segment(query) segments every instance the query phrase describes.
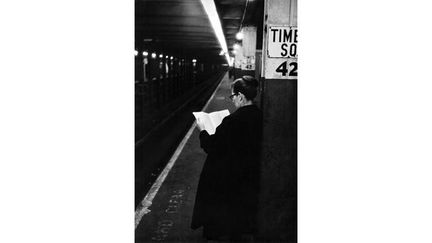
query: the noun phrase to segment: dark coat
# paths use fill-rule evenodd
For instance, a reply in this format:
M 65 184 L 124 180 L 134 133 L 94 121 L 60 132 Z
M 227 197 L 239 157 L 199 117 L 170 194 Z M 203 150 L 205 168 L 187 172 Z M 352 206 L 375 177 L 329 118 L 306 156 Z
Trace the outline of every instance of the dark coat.
M 213 236 L 230 235 L 244 233 L 253 233 L 256 228 L 256 216 L 259 186 L 259 167 L 260 145 L 262 138 L 262 113 L 254 104 L 240 108 L 232 114 L 224 118 L 220 126 L 218 126 L 214 135 L 209 135 L 205 130 L 200 133 L 201 146 L 208 155 L 201 174 L 197 192 L 192 221 L 192 230 L 204 225 L 204 236 Z

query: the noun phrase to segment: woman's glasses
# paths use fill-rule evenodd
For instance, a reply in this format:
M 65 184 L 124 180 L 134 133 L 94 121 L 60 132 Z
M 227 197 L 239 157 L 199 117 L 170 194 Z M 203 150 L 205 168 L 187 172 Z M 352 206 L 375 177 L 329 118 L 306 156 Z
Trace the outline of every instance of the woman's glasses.
M 232 100 L 234 96 L 238 95 L 238 93 L 233 93 L 235 94 L 231 94 L 229 97 L 229 99 L 231 99 Z

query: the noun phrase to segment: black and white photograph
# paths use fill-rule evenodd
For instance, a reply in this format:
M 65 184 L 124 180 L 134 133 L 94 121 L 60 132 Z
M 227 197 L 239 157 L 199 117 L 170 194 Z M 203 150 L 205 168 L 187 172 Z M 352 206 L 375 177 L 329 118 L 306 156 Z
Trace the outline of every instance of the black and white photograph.
M 297 242 L 297 79 L 298 75 L 297 54 L 298 31 L 297 26 L 297 0 L 280 1 L 272 0 L 176 0 L 172 1 L 136 0 L 135 7 L 135 242 Z
M 361 1 L 235 0 L 22 0 L 0 2 L 0 243 L 42 243 L 148 243 L 152 242 L 187 243 L 241 242 L 250 243 L 432 243 L 432 125 L 432 74 L 430 66 L 432 54 L 431 5 L 428 1 L 368 0 Z

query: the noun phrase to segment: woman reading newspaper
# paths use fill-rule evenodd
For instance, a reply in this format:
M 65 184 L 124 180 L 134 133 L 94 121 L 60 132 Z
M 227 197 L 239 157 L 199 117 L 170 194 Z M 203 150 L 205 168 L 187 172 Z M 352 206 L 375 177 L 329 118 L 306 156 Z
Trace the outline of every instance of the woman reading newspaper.
M 262 113 L 253 102 L 257 94 L 258 81 L 250 76 L 244 76 L 232 83 L 232 92 L 230 98 L 238 110 L 225 117 L 222 122 L 216 129 L 215 134 L 211 135 L 205 130 L 203 122 L 198 119 L 196 124 L 200 130 L 200 140 L 201 146 L 208 155 L 201 174 L 197 192 L 191 227 L 195 229 L 203 226 L 204 237 L 210 240 L 220 240 L 247 241 L 252 240 L 256 229 L 256 218 L 259 184 L 259 168 L 260 144 L 262 136 Z

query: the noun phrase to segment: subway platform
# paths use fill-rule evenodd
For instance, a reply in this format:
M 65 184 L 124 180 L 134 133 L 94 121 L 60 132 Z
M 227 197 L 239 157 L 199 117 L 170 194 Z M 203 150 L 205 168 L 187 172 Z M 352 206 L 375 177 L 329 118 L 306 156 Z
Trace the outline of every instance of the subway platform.
M 190 227 L 196 192 L 201 171 L 207 154 L 200 148 L 199 131 L 194 123 L 175 151 L 167 165 L 150 190 L 138 206 L 135 212 L 135 243 L 156 241 L 167 242 L 208 242 L 202 236 L 202 228 L 193 231 Z M 235 107 L 227 97 L 231 94 L 231 85 L 232 81 L 226 73 L 219 85 L 203 109 L 206 112 L 210 112 L 227 109 L 233 114 Z

